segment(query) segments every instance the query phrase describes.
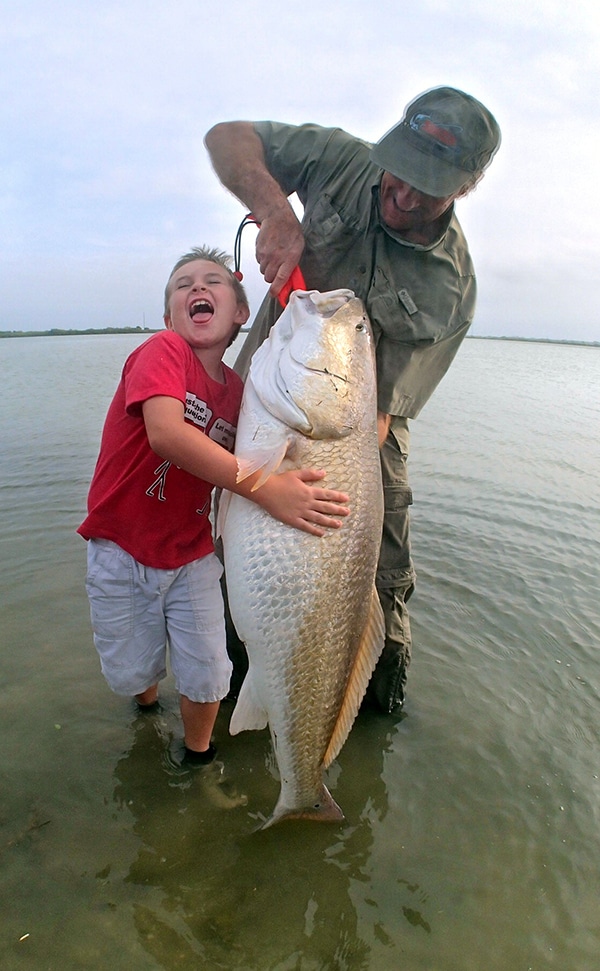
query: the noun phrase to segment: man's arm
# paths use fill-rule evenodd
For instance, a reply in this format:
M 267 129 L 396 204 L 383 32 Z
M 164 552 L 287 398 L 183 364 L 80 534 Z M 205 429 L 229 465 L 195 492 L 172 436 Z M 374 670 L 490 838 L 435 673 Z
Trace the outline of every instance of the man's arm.
M 377 416 L 378 443 L 380 449 L 381 449 L 387 437 L 391 422 L 391 415 L 378 411 Z
M 255 502 L 281 522 L 317 536 L 323 536 L 327 528 L 339 528 L 343 523 L 330 517 L 344 517 L 350 513 L 346 505 L 349 497 L 344 493 L 309 485 L 325 476 L 325 471 L 305 469 L 270 476 L 260 488 L 252 493 L 252 486 L 260 476 L 258 472 L 238 483 L 236 479 L 238 467 L 235 456 L 185 421 L 183 403 L 177 399 L 165 396 L 156 396 L 146 400 L 142 405 L 143 415 L 150 446 L 156 454 L 190 473 L 218 487 L 229 490 Z
M 273 296 L 277 295 L 298 264 L 304 248 L 304 241 L 300 224 L 284 192 L 267 168 L 262 141 L 250 122 L 237 121 L 217 124 L 205 135 L 205 144 L 215 171 L 223 185 L 233 193 L 254 215 L 261 225 L 256 242 L 256 257 L 265 281 L 271 285 L 270 291 Z

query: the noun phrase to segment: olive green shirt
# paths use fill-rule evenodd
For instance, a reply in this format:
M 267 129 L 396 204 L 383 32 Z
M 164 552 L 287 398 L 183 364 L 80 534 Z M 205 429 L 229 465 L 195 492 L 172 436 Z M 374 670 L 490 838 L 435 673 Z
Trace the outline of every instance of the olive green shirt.
M 302 226 L 306 244 L 300 265 L 308 288 L 322 291 L 350 288 L 363 300 L 372 323 L 376 348 L 379 410 L 392 415 L 416 418 L 450 365 L 472 321 L 475 307 L 475 276 L 467 244 L 453 209 L 449 210 L 446 228 L 439 239 L 427 247 L 405 242 L 379 220 L 378 193 L 382 170 L 370 160 L 370 145 L 342 131 L 309 124 L 300 127 L 264 121 L 253 126 L 263 142 L 268 169 L 287 195 L 296 192 L 304 207 Z M 282 310 L 276 300 L 266 296 L 234 368 L 243 376 L 247 373 L 251 355 L 262 342 Z

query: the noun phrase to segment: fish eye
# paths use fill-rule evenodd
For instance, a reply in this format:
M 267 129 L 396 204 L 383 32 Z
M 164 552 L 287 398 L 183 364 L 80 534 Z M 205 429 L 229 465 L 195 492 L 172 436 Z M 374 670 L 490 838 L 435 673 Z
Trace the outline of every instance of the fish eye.
M 356 325 L 356 331 L 359 332 L 364 332 L 366 329 L 364 322 L 360 322 L 360 323 Z

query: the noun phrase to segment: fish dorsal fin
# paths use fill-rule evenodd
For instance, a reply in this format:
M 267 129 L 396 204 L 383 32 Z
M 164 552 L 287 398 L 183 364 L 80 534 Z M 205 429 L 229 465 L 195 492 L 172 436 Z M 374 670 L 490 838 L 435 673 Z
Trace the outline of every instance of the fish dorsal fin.
M 348 736 L 355 720 L 371 676 L 383 649 L 385 636 L 385 623 L 382 607 L 375 587 L 373 584 L 369 614 L 353 667 L 349 679 L 344 700 L 325 755 L 323 764 L 326 769 L 338 755 Z

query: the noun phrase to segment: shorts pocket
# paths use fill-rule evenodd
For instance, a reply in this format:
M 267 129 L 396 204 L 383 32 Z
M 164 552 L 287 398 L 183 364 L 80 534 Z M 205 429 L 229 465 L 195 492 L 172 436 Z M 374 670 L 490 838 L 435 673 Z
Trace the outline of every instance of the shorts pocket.
M 115 544 L 90 540 L 91 546 L 88 551 L 88 570 L 86 578 L 86 589 L 90 605 L 91 622 L 95 635 L 113 640 L 132 636 L 134 629 L 134 584 L 133 561 L 131 557 Z

